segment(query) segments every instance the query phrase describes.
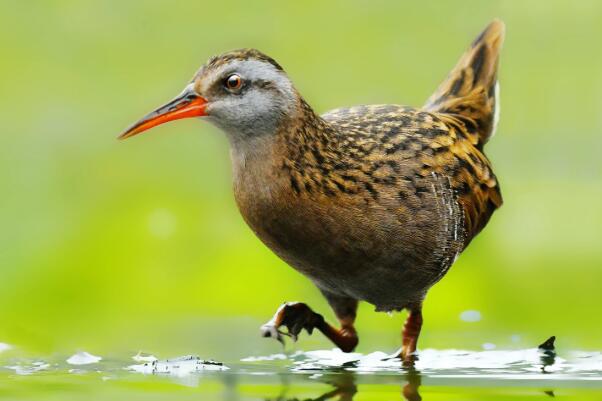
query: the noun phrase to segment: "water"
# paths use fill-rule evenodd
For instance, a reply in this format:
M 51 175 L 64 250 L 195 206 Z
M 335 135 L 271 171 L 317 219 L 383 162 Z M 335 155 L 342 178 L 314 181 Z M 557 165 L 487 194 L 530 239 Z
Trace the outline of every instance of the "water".
M 516 400 L 560 398 L 579 400 L 602 400 L 602 354 L 598 352 L 569 352 L 558 355 L 537 349 L 468 351 L 427 349 L 420 352 L 414 367 L 404 368 L 399 360 L 381 352 L 345 354 L 337 350 L 326 350 L 249 356 L 241 359 L 221 362 L 203 360 L 195 355 L 163 359 L 144 353 L 121 357 L 96 355 L 81 351 L 74 354 L 35 358 L 21 356 L 18 349 L 6 349 L 0 356 L 0 399 L 21 400 L 91 400 L 139 399 L 226 400 L 270 400 L 274 401 L 313 400 L 479 400 L 483 399 Z

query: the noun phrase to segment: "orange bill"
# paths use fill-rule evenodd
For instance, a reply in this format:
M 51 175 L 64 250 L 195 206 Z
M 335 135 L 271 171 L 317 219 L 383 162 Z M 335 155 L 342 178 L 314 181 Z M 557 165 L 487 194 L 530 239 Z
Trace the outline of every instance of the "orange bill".
M 189 85 L 181 94 L 170 102 L 160 107 L 143 118 L 131 126 L 119 136 L 119 139 L 125 139 L 150 129 L 161 124 L 178 119 L 206 116 L 205 111 L 207 100 L 194 92 L 192 85 Z

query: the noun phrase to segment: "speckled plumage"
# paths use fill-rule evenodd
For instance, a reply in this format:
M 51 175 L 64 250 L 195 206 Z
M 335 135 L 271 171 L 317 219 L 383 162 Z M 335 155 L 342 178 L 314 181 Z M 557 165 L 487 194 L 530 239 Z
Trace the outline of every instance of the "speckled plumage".
M 497 180 L 482 149 L 493 128 L 494 99 L 488 86 L 495 85 L 498 42 L 490 48 L 489 36 L 484 35 L 471 48 L 434 97 L 421 109 L 395 105 L 370 105 L 332 110 L 319 118 L 300 97 L 298 117 L 282 126 L 268 152 L 245 158 L 245 166 L 235 170 L 235 193 L 243 216 L 261 239 L 287 262 L 308 276 L 326 295 L 368 301 L 381 310 L 399 310 L 413 303 L 420 303 L 431 286 L 443 277 L 457 256 L 486 224 L 493 212 L 502 202 Z M 475 53 L 486 59 L 479 62 L 480 67 L 470 63 Z M 269 192 L 257 191 L 258 186 L 269 188 Z
M 141 120 L 121 135 L 128 137 L 164 122 L 199 115 L 224 130 L 230 141 L 235 198 L 243 217 L 260 239 L 286 262 L 312 280 L 328 300 L 341 324 L 340 330 L 334 328 L 303 303 L 285 303 L 263 328 L 264 334 L 281 339 L 280 326 L 286 326 L 294 338 L 304 327 L 309 333 L 316 327 L 344 351 L 351 351 L 359 341 L 353 325 L 358 301 L 366 301 L 383 311 L 408 309 L 410 314 L 403 331 L 402 356 L 406 362 L 415 349 L 422 322 L 422 303 L 429 288 L 443 277 L 460 253 L 483 228 L 502 201 L 499 186 L 483 148 L 493 134 L 499 112 L 497 82 L 498 57 L 504 34 L 504 23 L 495 20 L 475 40 L 448 76 L 422 108 L 393 105 L 365 105 L 333 110 L 321 116 L 317 115 L 296 90 L 281 66 L 271 58 L 254 49 L 236 50 L 210 59 L 198 72 L 180 96 Z
M 503 38 L 503 24 L 495 20 L 477 39 L 424 107 L 419 109 L 396 105 L 371 105 L 337 109 L 318 117 L 300 96 L 295 117 L 285 121 L 273 138 L 259 146 L 234 148 L 235 196 L 245 220 L 262 240 L 285 261 L 311 279 L 326 297 L 342 325 L 338 332 L 303 304 L 285 304 L 263 328 L 266 335 L 281 338 L 277 327 L 286 326 L 295 338 L 303 326 L 310 331 L 316 326 L 342 349 L 348 352 L 357 345 L 358 338 L 353 325 L 358 301 L 368 301 L 381 311 L 409 309 L 410 314 L 405 326 L 400 356 L 407 362 L 415 350 L 422 323 L 422 303 L 429 288 L 443 277 L 461 252 L 488 222 L 492 213 L 503 204 L 498 182 L 482 149 L 495 130 L 498 54 Z

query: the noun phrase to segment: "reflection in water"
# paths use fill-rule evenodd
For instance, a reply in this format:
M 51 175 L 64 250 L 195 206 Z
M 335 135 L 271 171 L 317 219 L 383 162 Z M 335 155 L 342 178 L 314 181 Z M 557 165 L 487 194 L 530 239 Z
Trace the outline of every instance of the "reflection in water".
M 357 384 L 358 374 L 343 370 L 338 373 L 333 373 L 315 378 L 319 381 L 335 388 L 322 394 L 314 398 L 304 398 L 285 396 L 290 384 L 288 383 L 283 387 L 281 395 L 274 398 L 266 398 L 265 401 L 324 401 L 328 400 L 345 401 L 352 401 L 356 394 L 360 393 Z M 401 400 L 410 401 L 423 401 L 419 391 L 422 379 L 421 373 L 413 367 L 406 367 L 404 373 L 400 374 L 399 378 L 401 382 Z M 555 397 L 554 390 L 544 390 L 542 393 L 549 397 Z M 233 391 L 232 395 L 236 394 Z
M 419 372 L 414 369 L 414 367 L 409 367 L 406 376 L 407 383 L 403 386 L 402 393 L 405 400 L 412 401 L 419 401 L 422 399 L 418 391 L 421 384 L 421 376 Z
M 354 397 L 358 392 L 357 381 L 357 374 L 345 370 L 339 372 L 325 375 L 315 378 L 321 382 L 332 386 L 335 388 L 326 392 L 315 398 L 304 399 L 304 401 L 324 401 L 328 400 L 347 401 L 352 401 Z M 409 367 L 404 374 L 400 374 L 401 384 L 401 395 L 403 400 L 412 401 L 421 401 L 422 399 L 419 393 L 419 389 L 421 382 L 421 377 L 420 372 L 416 371 L 413 367 Z M 301 401 L 296 397 L 288 397 L 283 394 L 275 398 L 266 398 L 266 401 Z
M 357 392 L 357 390 L 355 374 L 347 371 L 342 371 L 339 373 L 335 373 L 323 375 L 316 379 L 321 382 L 334 387 L 334 389 L 330 390 L 315 398 L 307 399 L 303 401 L 319 401 L 326 400 L 351 401 Z M 285 383 L 280 396 L 273 398 L 266 398 L 266 401 L 299 401 L 299 398 L 286 396 L 289 384 Z
M 349 372 L 342 372 L 344 373 L 332 375 L 325 380 L 320 380 L 335 387 L 335 389 L 325 393 L 319 397 L 314 399 L 316 401 L 333 399 L 337 396 L 339 401 L 351 401 L 357 392 L 356 380 L 354 374 Z

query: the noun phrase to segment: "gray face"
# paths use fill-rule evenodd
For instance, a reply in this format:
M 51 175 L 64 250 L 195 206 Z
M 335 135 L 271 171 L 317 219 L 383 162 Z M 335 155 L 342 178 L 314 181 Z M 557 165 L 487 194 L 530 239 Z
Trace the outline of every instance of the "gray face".
M 255 137 L 274 134 L 285 118 L 290 117 L 296 108 L 297 96 L 292 84 L 284 72 L 267 61 L 255 59 L 234 59 L 228 61 L 209 63 L 200 70 L 192 82 L 197 93 L 207 99 L 206 119 L 224 131 L 232 142 L 244 141 Z

